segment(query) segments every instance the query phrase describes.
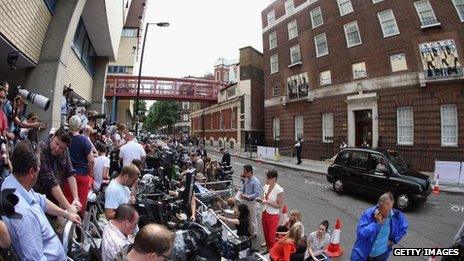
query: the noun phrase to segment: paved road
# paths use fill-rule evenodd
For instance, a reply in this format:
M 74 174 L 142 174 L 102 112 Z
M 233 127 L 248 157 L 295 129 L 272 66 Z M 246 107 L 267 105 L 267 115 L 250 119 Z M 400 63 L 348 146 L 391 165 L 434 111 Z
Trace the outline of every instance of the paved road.
M 327 181 L 324 175 L 309 172 L 297 171 L 289 169 L 232 157 L 232 165 L 235 172 L 234 176 L 238 177 L 241 173 L 245 164 L 252 164 L 255 174 L 264 185 L 264 175 L 267 170 L 276 169 L 279 174 L 278 182 L 285 190 L 285 202 L 290 209 L 299 209 L 302 213 L 306 233 L 316 230 L 319 223 L 326 218 L 330 223 L 330 229 L 333 230 L 335 219 L 340 218 L 342 222 L 341 243 L 346 253 L 338 260 L 348 260 L 355 238 L 355 231 L 359 217 L 365 209 L 375 204 L 375 200 L 368 199 L 353 194 L 337 195 Z M 462 194 L 442 193 L 438 195 L 432 195 L 426 203 L 406 213 L 409 224 L 408 234 L 400 241 L 399 247 L 432 247 L 437 246 L 446 247 L 450 245 L 455 234 L 464 220 L 464 198 Z M 391 257 L 390 260 L 423 260 L 427 258 L 405 258 Z M 219 153 L 209 152 L 213 159 L 219 160 Z

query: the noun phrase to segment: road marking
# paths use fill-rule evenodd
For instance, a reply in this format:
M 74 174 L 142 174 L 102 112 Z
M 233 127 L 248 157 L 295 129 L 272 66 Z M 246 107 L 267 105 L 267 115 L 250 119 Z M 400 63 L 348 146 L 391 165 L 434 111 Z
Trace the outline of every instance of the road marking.
M 451 210 L 455 212 L 464 212 L 464 206 L 458 205 L 453 205 L 449 207 L 451 208 Z
M 309 185 L 312 186 L 316 186 L 320 187 L 329 188 L 332 186 L 324 184 L 318 182 L 312 181 L 310 181 L 308 180 L 306 178 L 304 183 Z

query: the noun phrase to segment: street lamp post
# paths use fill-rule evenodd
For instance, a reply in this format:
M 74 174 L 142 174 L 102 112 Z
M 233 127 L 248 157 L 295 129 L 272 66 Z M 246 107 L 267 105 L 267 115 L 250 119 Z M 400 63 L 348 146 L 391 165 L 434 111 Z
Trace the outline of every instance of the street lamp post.
M 140 60 L 138 76 L 137 81 L 137 89 L 136 98 L 135 103 L 136 101 L 135 108 L 136 123 L 136 127 L 135 129 L 136 135 L 138 135 L 139 121 L 139 98 L 140 94 L 141 76 L 142 71 L 144 54 L 147 35 L 149 25 L 155 25 L 161 27 L 168 27 L 170 24 L 167 22 L 161 22 L 157 23 L 146 23 L 145 28 L 144 36 L 142 45 L 141 56 Z

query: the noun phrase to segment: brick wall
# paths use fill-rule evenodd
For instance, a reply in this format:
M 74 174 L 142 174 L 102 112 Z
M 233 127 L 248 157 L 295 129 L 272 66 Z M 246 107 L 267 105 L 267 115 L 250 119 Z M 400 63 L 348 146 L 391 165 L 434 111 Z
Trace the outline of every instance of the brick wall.
M 258 131 L 262 132 L 264 129 L 264 89 L 263 66 L 263 55 L 251 47 L 240 48 L 240 80 L 251 80 L 251 89 L 250 93 L 251 99 L 251 129 L 254 131 Z
M 264 91 L 265 99 L 271 99 L 273 85 L 279 85 L 281 97 L 286 95 L 286 85 L 288 77 L 302 73 L 308 73 L 311 91 L 324 87 L 324 93 L 328 95 L 331 88 L 338 93 L 349 85 L 355 85 L 359 82 L 382 78 L 389 76 L 403 76 L 422 72 L 422 63 L 418 45 L 421 43 L 449 39 L 454 39 L 461 64 L 464 57 L 464 27 L 451 1 L 430 0 L 434 12 L 441 25 L 436 27 L 421 29 L 420 21 L 414 6 L 414 1 L 393 0 L 383 1 L 376 4 L 366 0 L 351 0 L 354 11 L 341 17 L 336 1 L 315 1 L 303 10 L 288 17 L 283 21 L 271 28 L 267 28 L 267 13 L 274 9 L 276 20 L 285 15 L 284 0 L 277 0 L 262 11 L 262 26 L 268 31 L 263 31 Z M 463 160 L 464 150 L 464 120 L 462 120 L 464 99 L 464 81 L 462 77 L 434 83 L 427 83 L 425 87 L 420 87 L 419 83 L 399 88 L 394 88 L 395 82 L 384 82 L 380 89 L 375 86 L 378 97 L 379 149 L 397 148 L 416 169 L 432 171 L 435 160 Z M 291 102 L 265 108 L 265 130 L 266 142 L 271 145 L 276 144 L 281 147 L 292 147 L 295 141 L 294 119 L 295 115 L 304 115 L 304 134 L 303 157 L 317 160 L 333 156 L 338 150 L 338 146 L 343 139 L 347 139 L 348 127 L 347 96 L 354 93 L 330 96 L 323 95 L 311 102 L 305 101 Z M 441 147 L 441 125 L 440 104 L 456 104 L 458 112 L 458 148 Z M 414 146 L 397 146 L 397 107 L 408 106 L 413 107 L 414 127 Z M 400 34 L 384 38 L 377 14 L 388 9 L 393 11 Z M 362 44 L 347 49 L 343 25 L 357 20 Z M 334 143 L 322 143 L 322 113 L 332 112 L 334 116 Z M 389 56 L 396 53 L 405 53 L 408 70 L 392 73 Z M 327 37 L 329 54 L 316 59 L 314 37 L 324 32 Z M 353 80 L 352 71 L 352 63 L 360 61 L 366 62 L 367 78 Z M 300 45 L 302 64 L 290 67 L 290 47 L 296 44 Z M 323 17 L 324 24 L 313 29 L 310 17 L 310 10 L 320 6 Z M 319 73 L 326 70 L 331 70 L 332 85 L 321 87 L 319 81 Z M 276 142 L 272 139 L 273 117 L 278 117 L 280 121 L 281 140 Z M 298 37 L 288 40 L 287 23 L 296 19 L 298 28 Z M 279 72 L 270 75 L 270 57 L 277 53 L 279 60 Z M 277 35 L 277 47 L 269 51 L 269 34 L 275 31 Z M 301 0 L 294 0 L 295 8 L 307 1 Z M 368 89 L 364 92 L 374 92 Z
M 2 13 L 2 17 L 0 20 L 0 33 L 7 38 L 10 42 L 30 59 L 34 62 L 38 63 L 39 58 L 45 36 L 52 16 L 43 0 L 0 0 L 0 12 Z
M 383 150 L 390 149 L 397 149 L 414 168 L 426 171 L 433 171 L 435 160 L 454 160 L 462 161 L 464 153 L 464 121 L 460 115 L 464 115 L 464 85 L 460 83 L 452 83 L 450 84 L 437 84 L 421 88 L 417 86 L 410 86 L 405 88 L 392 90 L 383 90 L 378 92 L 379 149 Z M 270 126 L 265 132 L 267 144 L 288 148 L 294 146 L 294 117 L 301 114 L 304 118 L 304 136 L 303 157 L 318 160 L 329 158 L 337 153 L 340 144 L 348 136 L 346 96 L 340 96 L 324 99 L 320 99 L 313 102 L 300 102 L 290 103 L 285 106 L 274 106 L 266 109 L 265 120 L 266 126 Z M 445 104 L 456 104 L 458 117 L 458 147 L 441 147 L 441 123 L 440 106 Z M 412 107 L 414 124 L 414 144 L 410 146 L 397 145 L 397 107 Z M 334 113 L 334 143 L 322 143 L 322 113 Z M 280 133 L 281 141 L 273 141 L 272 122 L 274 117 L 278 117 L 280 121 Z
M 295 14 L 263 33 L 263 52 L 265 79 L 265 99 L 272 98 L 272 86 L 276 84 L 280 86 L 280 94 L 286 94 L 286 78 L 303 72 L 308 72 L 310 83 L 310 88 L 319 88 L 319 72 L 330 69 L 332 76 L 332 84 L 339 84 L 353 81 L 351 64 L 355 62 L 365 61 L 367 70 L 368 78 L 387 76 L 392 74 L 389 58 L 391 54 L 402 52 L 406 55 L 408 70 L 400 73 L 419 71 L 423 70 L 418 45 L 419 43 L 450 38 L 455 40 L 459 58 L 464 59 L 463 45 L 464 41 L 464 24 L 460 21 L 457 13 L 451 1 L 429 0 L 437 17 L 442 26 L 425 29 L 420 29 L 420 22 L 412 1 L 394 0 L 385 1 L 375 4 L 371 1 L 359 0 L 351 0 L 355 12 L 353 12 L 341 17 L 336 1 L 317 1 L 300 12 Z M 376 13 L 389 9 L 393 11 L 400 33 L 399 35 L 384 38 Z M 347 49 L 343 25 L 353 21 L 357 21 L 361 36 L 362 44 Z M 329 51 L 328 55 L 316 59 L 314 37 L 322 33 L 326 33 Z M 274 8 L 277 19 L 285 14 L 284 5 L 285 0 L 278 0 L 262 12 L 262 19 L 263 27 L 267 26 L 267 13 Z M 299 43 L 302 60 L 302 65 L 289 68 L 290 60 L 289 48 Z M 312 29 L 309 11 L 320 6 L 322 11 L 324 24 L 316 28 Z M 294 19 L 297 19 L 298 31 L 298 37 L 288 40 L 287 23 Z M 279 72 L 270 76 L 270 69 L 269 58 L 276 53 L 279 57 Z M 278 47 L 269 51 L 269 34 L 276 31 Z M 296 7 L 301 1 L 295 1 Z

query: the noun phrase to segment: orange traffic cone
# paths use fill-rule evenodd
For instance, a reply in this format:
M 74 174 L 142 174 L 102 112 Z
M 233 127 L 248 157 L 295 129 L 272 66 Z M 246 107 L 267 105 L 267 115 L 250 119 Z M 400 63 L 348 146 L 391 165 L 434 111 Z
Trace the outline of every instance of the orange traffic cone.
M 343 250 L 341 246 L 340 245 L 341 223 L 342 222 L 338 219 L 337 218 L 333 234 L 331 240 L 331 241 L 327 249 L 327 253 L 330 258 L 337 257 L 341 256 L 343 254 Z
M 440 192 L 439 183 L 439 175 L 437 175 L 437 178 L 435 184 L 433 188 L 432 193 L 437 194 L 441 193 Z

